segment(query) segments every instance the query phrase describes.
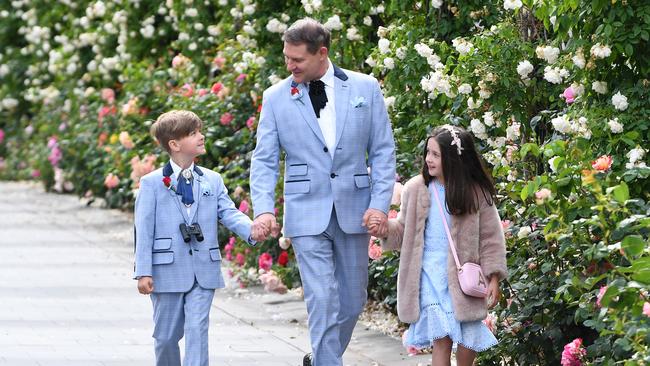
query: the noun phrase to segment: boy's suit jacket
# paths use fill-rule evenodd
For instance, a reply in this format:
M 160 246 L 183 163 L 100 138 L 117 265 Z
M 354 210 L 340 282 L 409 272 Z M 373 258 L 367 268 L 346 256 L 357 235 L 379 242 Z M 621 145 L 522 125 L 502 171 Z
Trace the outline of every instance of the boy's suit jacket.
M 274 212 L 274 193 L 278 175 L 278 164 L 281 151 L 285 152 L 284 195 L 284 234 L 288 237 L 320 234 L 326 229 L 334 206 L 341 229 L 348 234 L 368 233 L 362 225 L 362 217 L 369 207 L 388 213 L 395 177 L 395 146 L 390 124 L 378 82 L 373 77 L 334 66 L 334 84 L 336 120 L 336 136 L 334 157 L 330 155 L 308 95 L 308 86 L 304 84 L 296 85 L 301 94 L 292 95 L 292 76 L 276 84 L 264 91 L 263 106 L 257 132 L 257 145 L 252 157 L 250 185 L 255 215 Z
M 194 200 L 189 216 L 180 196 L 163 184 L 163 167 L 144 176 L 141 180 L 135 207 L 136 251 L 134 277 L 153 276 L 154 292 L 187 292 L 193 287 L 195 277 L 199 285 L 206 289 L 224 288 L 224 281 L 221 274 L 221 257 L 218 243 L 217 226 L 219 221 L 248 242 L 251 234 L 251 219 L 238 210 L 228 195 L 227 190 L 220 175 L 210 170 L 195 166 L 193 189 Z M 198 222 L 203 232 L 204 240 L 199 243 L 193 235 L 189 244 L 183 241 L 179 227 L 183 223 L 191 224 Z M 177 187 L 177 181 L 172 174 L 172 186 Z M 196 173 L 199 169 L 202 175 Z

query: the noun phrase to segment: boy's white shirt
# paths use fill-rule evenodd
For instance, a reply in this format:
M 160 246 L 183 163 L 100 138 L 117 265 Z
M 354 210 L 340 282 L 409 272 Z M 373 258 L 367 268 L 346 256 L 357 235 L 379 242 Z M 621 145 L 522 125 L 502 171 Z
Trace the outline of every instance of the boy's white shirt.
M 180 174 L 180 173 L 183 169 L 171 159 L 170 160 L 170 164 L 173 170 L 173 176 L 178 182 L 178 178 Z M 190 215 L 191 207 L 191 205 L 187 206 L 186 207 L 186 208 L 188 216 Z M 191 172 L 194 172 L 194 163 L 192 162 L 189 168 Z

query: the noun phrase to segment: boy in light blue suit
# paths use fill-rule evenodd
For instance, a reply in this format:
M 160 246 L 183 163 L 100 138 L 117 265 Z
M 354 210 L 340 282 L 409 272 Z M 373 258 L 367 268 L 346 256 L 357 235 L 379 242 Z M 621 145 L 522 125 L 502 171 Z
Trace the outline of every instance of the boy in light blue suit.
M 275 192 L 281 154 L 285 160 L 284 183 L 284 235 L 291 238 L 297 258 L 308 311 L 312 353 L 303 358 L 303 366 L 342 366 L 342 356 L 351 338 L 354 327 L 367 299 L 368 267 L 368 221 L 377 222 L 380 228 L 385 226 L 395 178 L 395 146 L 390 123 L 378 81 L 372 77 L 336 67 L 329 59 L 330 32 L 322 25 L 309 17 L 294 23 L 283 35 L 285 63 L 291 76 L 267 89 L 264 94 L 255 150 L 252 157 L 250 183 L 256 222 L 270 230 L 277 225 L 274 214 Z
M 217 220 L 251 244 L 251 220 L 235 207 L 219 174 L 211 170 L 194 165 L 194 158 L 205 153 L 204 137 L 201 133 L 202 122 L 196 114 L 188 111 L 171 111 L 161 115 L 153 125 L 151 131 L 160 144 L 170 155 L 171 159 L 164 167 L 148 174 L 141 179 L 135 206 L 136 253 L 135 258 L 135 277 L 138 281 L 138 291 L 143 294 L 152 294 L 156 366 L 181 366 L 179 342 L 184 335 L 186 341 L 184 366 L 207 366 L 209 362 L 208 347 L 208 335 L 209 313 L 215 289 L 225 287 L 221 272 L 221 257 L 218 244 Z

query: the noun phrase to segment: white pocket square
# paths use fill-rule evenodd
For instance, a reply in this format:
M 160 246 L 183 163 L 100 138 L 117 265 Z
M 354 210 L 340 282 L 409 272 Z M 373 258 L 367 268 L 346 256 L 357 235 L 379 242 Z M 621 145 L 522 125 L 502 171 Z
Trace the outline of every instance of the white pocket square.
M 354 108 L 358 108 L 364 106 L 366 103 L 365 97 L 359 96 L 354 98 L 350 101 L 350 103 Z

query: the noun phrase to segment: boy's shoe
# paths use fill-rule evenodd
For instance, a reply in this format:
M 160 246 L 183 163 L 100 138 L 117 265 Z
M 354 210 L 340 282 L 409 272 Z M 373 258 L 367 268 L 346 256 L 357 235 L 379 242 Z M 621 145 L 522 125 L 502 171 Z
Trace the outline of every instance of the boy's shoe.
M 303 357 L 303 361 L 302 366 L 312 366 L 312 364 L 313 358 L 312 353 L 308 353 Z

